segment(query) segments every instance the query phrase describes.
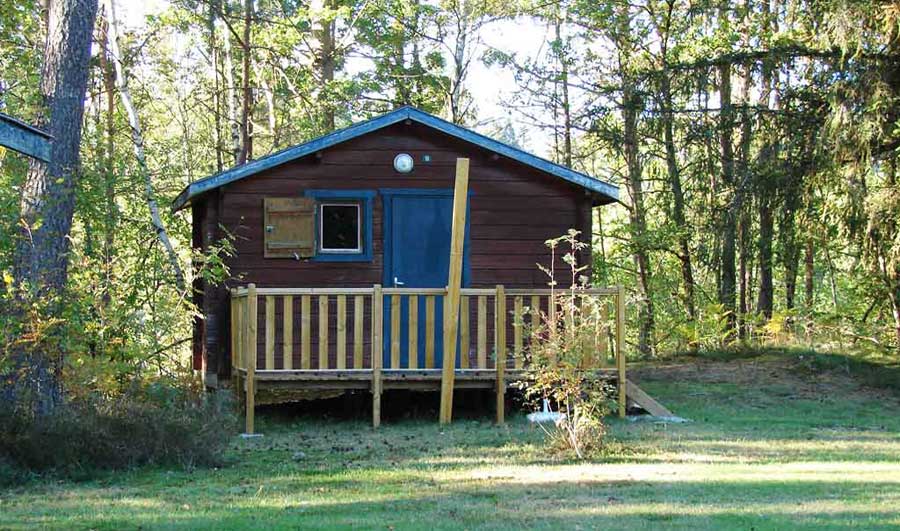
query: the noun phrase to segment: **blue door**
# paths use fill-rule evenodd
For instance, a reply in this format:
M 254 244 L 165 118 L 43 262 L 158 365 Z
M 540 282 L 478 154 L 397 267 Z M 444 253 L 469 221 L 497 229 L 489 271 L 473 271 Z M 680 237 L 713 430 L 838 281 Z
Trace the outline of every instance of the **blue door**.
M 384 209 L 384 287 L 430 288 L 442 288 L 447 285 L 449 265 L 450 237 L 452 221 L 453 191 L 427 189 L 405 190 L 382 190 Z M 410 331 L 408 326 L 409 308 L 408 296 L 401 299 L 400 369 L 409 367 L 410 356 L 416 356 L 417 368 L 426 368 L 426 298 L 418 297 L 418 330 Z M 443 297 L 435 297 L 434 368 L 441 368 L 443 361 Z M 390 316 L 392 311 L 390 297 L 385 297 L 383 368 L 399 368 L 391 366 L 391 343 Z M 468 286 L 468 215 L 463 267 L 462 286 Z M 417 333 L 417 352 L 409 352 L 409 333 Z

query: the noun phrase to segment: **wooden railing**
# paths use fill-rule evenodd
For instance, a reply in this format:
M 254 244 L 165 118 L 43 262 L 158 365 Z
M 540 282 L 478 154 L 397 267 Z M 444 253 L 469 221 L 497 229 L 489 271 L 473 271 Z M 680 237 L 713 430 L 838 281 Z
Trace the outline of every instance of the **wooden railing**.
M 302 374 L 327 371 L 348 374 L 355 372 L 371 374 L 373 396 L 380 401 L 382 371 L 440 371 L 441 363 L 445 288 L 383 288 L 378 285 L 365 288 L 257 288 L 251 283 L 248 287 L 231 289 L 231 364 L 239 376 L 245 378 L 249 413 L 257 375 L 284 373 Z M 553 315 L 549 307 L 552 296 L 564 294 L 566 290 L 532 289 L 507 289 L 499 285 L 495 289 L 465 288 L 461 290 L 458 352 L 455 365 L 458 371 L 490 371 L 496 374 L 499 411 L 506 373 L 526 368 L 531 328 L 541 325 L 542 315 Z M 597 332 L 596 357 L 585 364 L 584 369 L 615 369 L 619 383 L 620 415 L 625 413 L 625 361 L 622 347 L 624 335 L 624 293 L 621 287 L 578 290 L 578 296 L 600 298 L 601 324 Z

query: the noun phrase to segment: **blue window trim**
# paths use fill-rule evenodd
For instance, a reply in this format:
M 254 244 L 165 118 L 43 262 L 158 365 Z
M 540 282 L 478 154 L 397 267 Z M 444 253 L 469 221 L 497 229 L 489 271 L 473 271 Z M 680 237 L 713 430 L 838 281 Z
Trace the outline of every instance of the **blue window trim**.
M 315 189 L 304 191 L 304 196 L 318 200 L 359 201 L 361 205 L 361 219 L 362 253 L 336 253 L 320 252 L 319 247 L 319 207 L 316 208 L 315 226 L 316 254 L 310 260 L 316 262 L 372 262 L 373 236 L 373 205 L 376 194 L 375 190 L 334 190 Z
M 419 189 L 401 188 L 382 188 L 378 190 L 382 198 L 383 212 L 383 286 L 392 288 L 393 282 L 390 273 L 392 269 L 392 239 L 389 234 L 392 226 L 392 200 L 394 196 L 424 196 L 453 197 L 454 189 L 441 189 L 423 188 Z M 465 237 L 464 235 L 463 268 L 461 282 L 461 287 L 468 287 L 470 283 L 470 202 L 467 199 Z M 468 194 L 468 199 L 471 199 L 472 193 L 471 190 Z

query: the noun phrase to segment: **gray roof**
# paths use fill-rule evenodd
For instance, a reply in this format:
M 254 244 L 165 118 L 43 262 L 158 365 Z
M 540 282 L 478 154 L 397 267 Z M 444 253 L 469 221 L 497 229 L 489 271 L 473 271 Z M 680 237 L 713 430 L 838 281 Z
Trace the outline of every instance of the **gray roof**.
M 193 198 L 232 182 L 251 176 L 268 169 L 300 158 L 366 134 L 406 120 L 422 124 L 454 137 L 575 184 L 599 195 L 598 203 L 605 204 L 618 200 L 618 187 L 537 156 L 454 124 L 412 107 L 404 106 L 393 111 L 317 138 L 305 143 L 291 147 L 191 183 L 174 200 L 172 208 L 177 211 L 190 204 Z

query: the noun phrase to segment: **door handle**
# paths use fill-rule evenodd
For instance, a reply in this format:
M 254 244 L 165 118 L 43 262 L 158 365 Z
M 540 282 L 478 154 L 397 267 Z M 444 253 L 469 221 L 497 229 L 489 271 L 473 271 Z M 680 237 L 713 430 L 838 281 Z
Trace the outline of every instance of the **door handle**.
M 401 286 L 405 285 L 405 283 L 399 280 L 395 275 L 394 279 L 394 283 L 395 287 Z

